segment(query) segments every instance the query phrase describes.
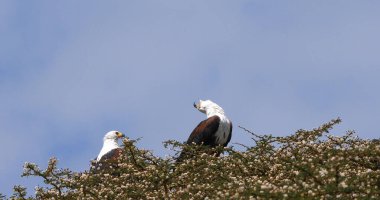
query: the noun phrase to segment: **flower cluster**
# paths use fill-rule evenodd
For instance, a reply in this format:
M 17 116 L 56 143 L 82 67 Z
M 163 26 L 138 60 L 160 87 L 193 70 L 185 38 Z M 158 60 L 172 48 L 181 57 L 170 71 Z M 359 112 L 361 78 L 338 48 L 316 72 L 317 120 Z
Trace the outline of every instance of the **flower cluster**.
M 210 151 L 201 146 L 186 145 L 173 141 L 166 142 L 165 146 L 177 151 L 186 148 L 195 154 L 180 162 L 175 162 L 175 156 L 164 158 L 154 156 L 151 151 L 136 148 L 134 140 L 124 140 L 124 156 L 114 165 L 101 171 L 92 169 L 84 172 L 73 172 L 67 169 L 58 169 L 56 158 L 51 159 L 46 170 L 41 170 L 33 163 L 25 163 L 23 176 L 34 176 L 41 177 L 47 185 L 46 187 L 36 187 L 34 196 L 27 197 L 24 187 L 15 186 L 14 194 L 11 199 L 155 199 L 380 199 L 380 142 L 376 140 L 364 140 L 354 136 L 354 132 L 348 131 L 344 136 L 338 137 L 329 135 L 329 130 L 341 120 L 336 119 L 313 130 L 300 130 L 290 136 L 282 137 L 276 137 L 269 135 L 257 135 L 243 128 L 247 132 L 252 135 L 252 146 L 246 146 L 246 151 L 238 151 L 231 148 L 218 147 L 212 151 L 224 151 L 226 155 L 219 157 L 213 156 Z

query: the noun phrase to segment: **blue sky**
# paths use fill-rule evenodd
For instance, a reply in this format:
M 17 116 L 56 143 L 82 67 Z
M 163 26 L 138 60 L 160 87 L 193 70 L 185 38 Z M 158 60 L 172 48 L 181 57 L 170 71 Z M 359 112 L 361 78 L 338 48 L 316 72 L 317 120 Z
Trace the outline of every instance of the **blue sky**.
M 133 138 L 143 137 L 139 146 L 162 156 L 173 153 L 163 148 L 162 142 L 169 139 L 184 141 L 192 130 L 205 116 L 194 109 L 191 104 L 198 99 L 211 99 L 223 107 L 235 126 L 231 143 L 241 143 L 250 145 L 249 136 L 236 126 L 240 125 L 258 133 L 270 133 L 274 135 L 287 135 L 301 128 L 310 129 L 339 116 L 344 120 L 332 133 L 339 135 L 348 130 L 355 130 L 361 138 L 374 138 L 379 136 L 380 104 L 380 37 L 380 14 L 378 1 L 252 1 L 247 0 L 225 1 L 216 0 L 198 1 L 159 0 L 155 1 L 109 1 L 105 2 L 83 1 L 0 1 L 0 149 L 2 153 L 0 165 L 0 192 L 9 195 L 13 185 L 20 184 L 32 188 L 42 181 L 34 178 L 20 178 L 23 163 L 27 161 L 36 163 L 44 167 L 51 156 L 58 157 L 60 167 L 81 171 L 89 168 L 89 160 L 97 156 L 102 144 L 102 137 L 109 130 L 118 130 Z

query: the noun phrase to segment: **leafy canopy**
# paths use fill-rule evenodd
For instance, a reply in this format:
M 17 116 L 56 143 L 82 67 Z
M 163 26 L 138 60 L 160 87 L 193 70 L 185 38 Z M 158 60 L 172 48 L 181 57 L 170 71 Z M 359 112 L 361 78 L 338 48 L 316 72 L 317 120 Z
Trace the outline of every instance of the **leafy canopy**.
M 25 187 L 19 186 L 14 186 L 14 193 L 9 199 L 161 199 L 230 199 L 234 198 L 251 199 L 380 199 L 380 142 L 376 140 L 371 141 L 357 138 L 351 130 L 341 137 L 329 135 L 329 131 L 335 125 L 339 123 L 341 119 L 335 119 L 313 130 L 300 130 L 293 134 L 285 137 L 275 137 L 271 135 L 258 135 L 242 127 L 246 132 L 252 135 L 252 146 L 245 146 L 245 151 L 238 151 L 233 148 L 219 147 L 211 151 L 224 151 L 225 155 L 221 157 L 215 157 L 209 153 L 210 149 L 201 146 L 185 145 L 175 141 L 165 141 L 165 147 L 170 148 L 177 152 L 184 148 L 192 155 L 179 164 L 174 161 L 176 156 L 164 158 L 156 156 L 150 151 L 137 148 L 135 140 L 123 140 L 124 156 L 115 163 L 102 170 L 93 169 L 83 172 L 74 172 L 68 169 L 57 169 L 57 158 L 51 158 L 46 169 L 42 170 L 35 164 L 26 162 L 22 176 L 34 176 L 42 178 L 46 186 L 37 188 L 34 196 L 27 196 Z

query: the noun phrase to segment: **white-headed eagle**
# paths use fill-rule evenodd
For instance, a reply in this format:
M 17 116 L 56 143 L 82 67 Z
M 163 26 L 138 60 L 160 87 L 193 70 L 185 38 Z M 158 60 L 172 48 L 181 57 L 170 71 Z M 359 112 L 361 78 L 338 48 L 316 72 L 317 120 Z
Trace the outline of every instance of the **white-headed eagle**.
M 107 133 L 106 133 L 103 139 L 103 146 L 99 154 L 96 159 L 95 168 L 98 169 L 103 169 L 113 165 L 110 163 L 115 163 L 119 158 L 122 154 L 123 150 L 118 144 L 118 139 L 124 137 L 124 136 L 125 135 L 118 131 L 111 131 Z
M 230 120 L 226 116 L 223 109 L 218 105 L 210 100 L 201 100 L 197 103 L 194 103 L 194 107 L 201 112 L 206 114 L 207 119 L 200 122 L 196 128 L 192 132 L 187 140 L 186 144 L 190 144 L 194 143 L 198 145 L 202 144 L 206 146 L 213 147 L 220 145 L 225 147 L 231 139 L 232 133 L 232 124 Z M 177 160 L 177 162 L 182 161 L 186 156 L 187 158 L 186 152 L 182 151 L 180 155 Z M 219 152 L 216 156 L 219 156 Z

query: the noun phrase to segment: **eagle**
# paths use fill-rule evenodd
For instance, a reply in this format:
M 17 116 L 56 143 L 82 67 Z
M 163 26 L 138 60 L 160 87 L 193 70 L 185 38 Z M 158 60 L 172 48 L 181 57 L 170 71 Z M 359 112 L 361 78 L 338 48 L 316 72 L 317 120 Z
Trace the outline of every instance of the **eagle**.
M 123 150 L 118 144 L 118 139 L 124 137 L 124 134 L 118 131 L 108 131 L 110 132 L 106 133 L 103 139 L 103 146 L 99 154 L 96 159 L 95 165 L 95 169 L 102 169 L 111 167 L 113 163 L 117 162 L 119 158 L 122 154 Z
M 199 100 L 199 102 L 192 104 L 195 108 L 206 115 L 207 119 L 200 122 L 192 132 L 185 144 L 189 144 L 204 145 L 210 147 L 215 147 L 220 145 L 226 147 L 229 142 L 230 142 L 232 134 L 232 123 L 225 114 L 223 109 L 218 105 L 210 100 Z M 177 162 L 181 162 L 185 157 L 189 157 L 188 153 L 184 150 L 183 150 L 177 160 Z M 220 156 L 220 152 L 215 155 Z

